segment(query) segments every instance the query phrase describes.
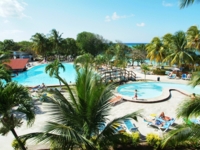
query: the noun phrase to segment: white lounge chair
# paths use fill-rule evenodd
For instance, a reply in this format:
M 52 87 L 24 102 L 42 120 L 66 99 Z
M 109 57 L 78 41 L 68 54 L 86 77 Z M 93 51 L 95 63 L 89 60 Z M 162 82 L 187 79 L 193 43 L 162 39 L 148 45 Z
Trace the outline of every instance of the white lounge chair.
M 175 79 L 176 78 L 176 74 L 173 74 L 167 78 L 171 79 Z

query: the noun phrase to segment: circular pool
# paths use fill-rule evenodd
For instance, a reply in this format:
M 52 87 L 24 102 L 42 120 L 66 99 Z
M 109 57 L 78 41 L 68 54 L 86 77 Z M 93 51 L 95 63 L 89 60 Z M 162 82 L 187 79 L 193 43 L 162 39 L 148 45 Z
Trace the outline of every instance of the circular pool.
M 189 93 L 193 93 L 200 94 L 200 87 L 198 86 L 197 86 L 194 88 L 191 87 L 191 86 L 183 84 L 170 83 L 160 82 L 137 82 L 135 83 L 130 83 L 122 85 L 117 88 L 117 92 L 122 95 L 122 96 L 131 98 L 134 97 L 134 92 L 137 88 L 138 99 L 148 99 L 157 97 L 162 95 L 164 87 L 165 88 L 172 89 L 176 89 L 182 91 L 186 91 Z

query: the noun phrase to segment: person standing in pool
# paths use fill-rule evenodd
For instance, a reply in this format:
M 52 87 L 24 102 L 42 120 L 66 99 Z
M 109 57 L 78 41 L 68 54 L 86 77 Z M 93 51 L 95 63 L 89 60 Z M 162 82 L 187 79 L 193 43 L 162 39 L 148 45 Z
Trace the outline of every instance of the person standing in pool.
M 135 97 L 136 101 L 138 96 L 137 94 L 137 90 L 135 89 L 133 100 Z

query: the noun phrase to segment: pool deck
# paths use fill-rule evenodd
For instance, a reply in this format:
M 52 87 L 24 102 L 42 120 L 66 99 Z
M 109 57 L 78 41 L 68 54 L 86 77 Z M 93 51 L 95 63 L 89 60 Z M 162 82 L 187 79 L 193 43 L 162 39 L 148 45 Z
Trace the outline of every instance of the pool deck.
M 127 114 L 129 114 L 135 111 L 142 110 L 142 114 L 145 118 L 150 116 L 150 114 L 154 114 L 158 115 L 162 112 L 164 112 L 166 116 L 172 117 L 176 119 L 174 124 L 178 124 L 182 123 L 182 119 L 180 118 L 176 118 L 176 110 L 182 102 L 189 98 L 189 97 L 177 91 L 171 90 L 170 93 L 171 94 L 168 100 L 162 101 L 155 103 L 138 103 L 127 101 L 125 101 L 112 107 L 110 114 L 108 117 L 109 120 L 112 120 L 116 118 L 121 117 Z M 37 111 L 36 112 L 36 118 L 34 123 L 32 127 L 28 128 L 25 123 L 27 122 L 23 119 L 24 122 L 21 127 L 16 129 L 17 134 L 20 135 L 33 132 L 41 131 L 45 122 L 50 120 L 50 116 L 48 114 L 44 104 L 43 104 L 36 102 Z M 145 136 L 149 133 L 155 133 L 161 136 L 165 133 L 162 132 L 154 128 L 147 126 L 147 123 L 143 121 L 145 120 L 142 118 L 138 118 L 138 121 L 134 121 L 135 125 L 137 126 L 140 133 Z M 166 76 L 150 75 L 146 75 L 146 79 L 154 81 L 157 81 L 157 77 L 160 77 L 160 81 L 163 82 L 173 83 L 188 84 L 189 80 L 175 79 L 170 79 Z M 10 133 L 9 132 L 7 136 L 1 136 L 0 134 L 0 149 L 5 150 L 13 150 L 12 146 L 11 148 L 11 143 L 14 138 L 12 134 Z M 30 148 L 29 146 L 28 150 L 36 150 L 40 148 L 40 149 L 44 149 L 48 146 L 44 145 L 40 145 L 36 146 L 35 145 L 34 143 L 29 143 Z M 140 73 L 140 70 L 137 69 L 133 69 L 134 71 L 137 75 L 137 80 L 144 79 L 144 74 Z M 165 89 L 164 93 L 166 93 L 166 97 L 169 96 L 169 89 Z M 193 94 L 191 93 L 185 93 L 188 94 Z M 173 128 L 173 125 L 172 127 L 169 128 Z

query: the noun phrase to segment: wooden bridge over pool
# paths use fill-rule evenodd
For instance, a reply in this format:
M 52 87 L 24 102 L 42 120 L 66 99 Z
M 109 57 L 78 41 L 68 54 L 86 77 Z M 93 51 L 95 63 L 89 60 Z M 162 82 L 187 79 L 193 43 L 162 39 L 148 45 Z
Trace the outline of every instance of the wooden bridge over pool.
M 101 80 L 106 83 L 111 82 L 117 82 L 121 83 L 129 81 L 136 81 L 136 75 L 133 71 L 125 70 L 127 69 L 117 68 L 112 68 L 107 69 L 99 69 L 98 71 L 101 77 Z

